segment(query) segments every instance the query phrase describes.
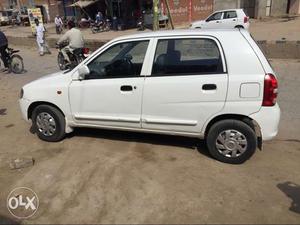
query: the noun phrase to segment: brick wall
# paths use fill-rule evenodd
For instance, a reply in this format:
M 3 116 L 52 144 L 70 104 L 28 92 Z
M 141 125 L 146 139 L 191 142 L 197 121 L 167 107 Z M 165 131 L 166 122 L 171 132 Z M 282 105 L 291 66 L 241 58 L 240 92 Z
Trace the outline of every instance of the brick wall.
M 213 0 L 170 0 L 169 2 L 170 6 L 170 10 L 173 20 L 174 24 L 179 24 L 188 23 L 192 21 L 206 18 L 207 16 L 213 12 Z M 166 10 L 163 11 L 166 12 Z

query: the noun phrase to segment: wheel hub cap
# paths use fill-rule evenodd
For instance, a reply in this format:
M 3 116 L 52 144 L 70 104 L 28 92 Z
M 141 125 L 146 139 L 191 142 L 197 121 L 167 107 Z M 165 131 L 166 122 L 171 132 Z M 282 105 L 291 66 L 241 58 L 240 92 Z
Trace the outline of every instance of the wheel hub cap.
M 235 130 L 225 130 L 220 133 L 217 138 L 216 143 L 216 147 L 219 152 L 220 153 L 225 156 L 231 158 L 239 157 L 241 155 L 246 151 L 247 147 L 247 140 L 245 136 L 240 132 Z
M 39 132 L 46 136 L 51 136 L 55 133 L 56 129 L 56 124 L 54 119 L 49 113 L 43 112 L 39 114 L 38 115 L 36 120 L 36 124 Z

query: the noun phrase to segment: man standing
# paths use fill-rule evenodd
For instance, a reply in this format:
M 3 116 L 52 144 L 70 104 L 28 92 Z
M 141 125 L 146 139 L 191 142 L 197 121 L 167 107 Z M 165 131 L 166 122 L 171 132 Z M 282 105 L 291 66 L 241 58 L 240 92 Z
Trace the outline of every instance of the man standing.
M 44 51 L 46 48 L 46 52 L 50 54 L 51 53 L 45 41 L 45 29 L 43 25 L 39 23 L 39 22 L 38 18 L 34 18 L 36 19 L 34 20 L 36 25 L 36 40 L 38 45 L 39 51 L 40 56 L 42 56 L 44 55 Z
M 69 64 L 71 64 L 70 60 L 68 56 L 68 52 L 74 53 L 73 52 L 74 50 L 79 48 L 83 48 L 84 47 L 84 43 L 83 36 L 80 30 L 75 28 L 75 24 L 73 21 L 69 21 L 68 23 L 68 27 L 69 29 L 59 40 L 57 44 L 61 44 L 63 42 L 68 42 L 68 45 L 61 50 L 63 55 L 64 55 L 65 60 L 67 60 Z
M 56 33 L 59 34 L 61 33 L 63 24 L 62 19 L 58 16 L 60 15 L 56 15 L 55 19 Z
M 0 32 L 0 50 L 1 58 L 4 64 L 5 69 L 3 70 L 5 71 L 9 71 L 8 58 L 9 57 L 7 52 L 6 50 L 8 46 L 8 41 L 5 34 L 1 31 Z

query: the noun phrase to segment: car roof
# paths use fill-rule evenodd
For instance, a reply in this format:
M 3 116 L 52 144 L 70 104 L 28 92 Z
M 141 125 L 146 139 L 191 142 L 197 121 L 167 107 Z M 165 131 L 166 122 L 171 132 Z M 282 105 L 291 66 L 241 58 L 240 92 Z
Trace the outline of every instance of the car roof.
M 203 35 L 210 36 L 218 36 L 221 34 L 228 33 L 232 33 L 232 34 L 236 33 L 240 33 L 239 29 L 175 29 L 175 30 L 155 31 L 147 32 L 143 32 L 135 34 L 129 35 L 120 36 L 120 37 L 114 39 L 115 41 L 119 40 L 132 39 L 146 38 L 163 37 L 185 36 Z
M 220 12 L 233 11 L 240 11 L 244 10 L 240 8 L 238 9 L 232 9 L 218 10 L 213 12 L 213 13 Z

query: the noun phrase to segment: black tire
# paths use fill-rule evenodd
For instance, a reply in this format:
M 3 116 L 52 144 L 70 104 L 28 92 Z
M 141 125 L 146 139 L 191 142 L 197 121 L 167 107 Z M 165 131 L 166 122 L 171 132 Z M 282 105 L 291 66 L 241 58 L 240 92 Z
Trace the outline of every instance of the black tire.
M 93 34 L 97 33 L 96 28 L 95 29 L 92 25 L 91 30 Z
M 63 139 L 65 135 L 65 118 L 63 114 L 56 108 L 52 106 L 46 105 L 38 105 L 33 111 L 31 119 L 32 119 L 32 125 L 34 130 L 37 134 L 40 139 L 49 142 L 57 142 Z M 38 116 L 43 114 L 47 114 L 51 116 L 55 123 L 55 131 L 50 135 L 46 135 L 39 129 L 37 121 L 38 121 Z
M 10 62 L 10 69 L 13 73 L 17 74 L 21 74 L 24 70 L 24 66 L 23 59 L 20 55 L 15 54 L 11 57 Z
M 57 57 L 57 61 L 59 69 L 61 70 L 65 70 L 66 68 L 66 61 L 63 54 L 60 52 L 59 52 Z
M 243 122 L 238 120 L 229 119 L 223 120 L 215 123 L 209 130 L 206 139 L 207 146 L 210 153 L 214 158 L 220 161 L 225 163 L 236 164 L 240 164 L 244 162 L 250 158 L 254 153 L 257 147 L 257 139 L 256 135 L 254 131 L 250 126 Z M 238 135 L 236 136 L 228 136 L 231 137 L 226 139 L 230 141 L 226 141 L 224 145 L 220 143 L 220 139 L 224 138 L 223 134 L 233 134 Z M 235 151 L 235 157 L 233 151 L 230 152 L 227 147 L 232 147 L 237 146 L 237 145 L 243 149 L 241 153 L 240 150 Z M 234 140 L 237 137 L 239 143 L 244 143 L 246 140 L 246 144 L 238 145 L 237 142 L 232 141 L 231 138 Z M 243 136 L 237 136 L 242 134 Z M 222 150 L 224 146 L 224 152 Z M 228 133 L 224 132 L 227 131 Z

